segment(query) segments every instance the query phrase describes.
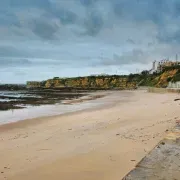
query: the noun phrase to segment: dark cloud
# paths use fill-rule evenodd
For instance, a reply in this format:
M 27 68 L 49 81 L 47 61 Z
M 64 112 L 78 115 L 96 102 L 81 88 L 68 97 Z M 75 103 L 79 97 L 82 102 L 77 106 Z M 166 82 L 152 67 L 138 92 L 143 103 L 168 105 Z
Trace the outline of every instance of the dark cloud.
M 59 8 L 54 8 L 56 9 L 51 9 L 51 13 L 53 17 L 54 16 L 60 19 L 60 22 L 65 25 L 67 24 L 71 24 L 75 23 L 77 19 L 77 15 L 73 12 L 68 10 L 69 9 Z
M 41 10 L 43 9 L 44 13 L 38 16 L 37 14 L 37 20 L 31 19 L 29 16 L 26 20 L 26 14 L 23 15 L 28 25 L 29 21 L 34 21 L 34 27 L 33 31 L 37 36 L 41 35 L 42 38 L 48 39 L 52 37 L 57 30 L 58 32 L 58 27 L 54 26 L 50 21 L 53 19 L 58 21 L 58 19 L 63 26 L 72 25 L 72 31 L 72 33 L 77 31 L 73 29 L 73 25 L 77 30 L 77 27 L 82 30 L 84 29 L 84 34 L 81 30 L 81 34 L 88 36 L 95 36 L 110 24 L 117 23 L 116 20 L 123 20 L 129 22 L 145 23 L 150 21 L 157 25 L 158 31 L 161 32 L 162 29 L 166 29 L 168 25 L 167 22 L 176 21 L 176 19 L 179 24 L 180 6 L 180 2 L 177 0 L 167 1 L 169 0 L 135 0 L 131 1 L 123 0 L 79 0 L 80 1 L 71 0 L 72 4 L 75 3 L 78 5 L 74 11 L 72 7 L 65 5 L 66 1 L 35 0 L 2 0 L 0 3 L 2 8 L 0 12 L 3 16 L 0 16 L 0 24 L 6 25 L 6 24 L 19 26 L 23 23 L 17 19 L 16 11 L 20 12 L 22 10 L 24 11 L 25 9 L 34 8 Z M 109 9 L 111 6 L 111 11 L 108 12 L 108 18 L 104 16 L 104 12 L 108 11 L 107 5 L 104 7 L 104 3 L 109 4 Z M 84 14 L 80 13 L 83 7 Z M 43 28 L 45 32 L 39 33 Z M 164 39 L 162 38 L 157 36 L 158 40 Z M 163 36 L 159 32 L 159 36 Z M 164 37 L 168 34 L 163 34 Z M 114 14 L 116 18 L 113 17 L 113 13 Z M 175 36 L 170 36 L 173 38 Z M 112 19 L 109 18 L 112 16 Z M 47 31 L 45 30 L 47 27 Z
M 2 10 L 1 12 L 0 10 L 0 26 L 16 26 L 20 27 L 20 23 L 16 15 L 15 15 L 11 12 L 7 12 L 6 10 Z
M 4 58 L 0 57 L 0 66 L 1 68 L 6 67 L 12 67 L 16 66 L 14 67 L 20 66 L 18 67 L 28 66 L 32 64 L 32 62 L 27 59 L 20 59 L 22 58 L 17 59 L 9 57 L 10 58 Z
M 134 42 L 133 40 L 129 38 L 128 40 L 127 38 L 127 42 L 131 44 L 135 44 L 135 40 Z
M 58 26 L 57 25 L 52 23 L 53 22 L 47 22 L 41 19 L 36 19 L 31 22 L 33 34 L 34 32 L 35 34 L 43 39 L 51 40 L 55 38 L 55 34 L 58 30 Z
M 26 55 L 26 54 L 16 48 L 12 46 L 8 46 L 2 45 L 0 47 L 0 57 L 21 57 L 25 55 Z M 1 60 L 0 62 L 2 62 Z
M 176 30 L 178 31 L 172 33 L 172 32 L 163 31 L 163 29 L 160 33 L 159 31 L 157 38 L 160 42 L 169 44 L 173 44 L 178 45 L 180 42 L 180 29 Z
M 155 59 L 169 57 L 179 52 L 178 48 L 180 43 L 180 0 L 91 0 L 0 0 L 0 57 L 11 57 L 11 60 L 0 60 L 1 65 L 5 66 L 20 66 L 21 64 L 25 66 L 31 65 L 39 67 L 45 66 L 48 68 L 51 63 L 57 66 L 87 66 L 93 64 L 93 66 L 109 66 L 113 65 L 118 66 L 127 64 L 130 65 L 137 63 L 143 64 L 148 63 Z M 105 58 L 100 58 L 102 52 Z M 42 58 L 31 60 L 27 58 Z M 20 60 L 16 60 L 19 56 Z M 16 57 L 14 61 L 13 57 Z M 47 62 L 45 58 L 48 58 Z
M 168 6 L 164 6 L 165 3 L 166 5 L 166 2 L 161 0 L 157 1 L 151 0 L 134 0 L 130 2 L 130 1 L 123 0 L 119 1 L 117 0 L 113 0 L 112 3 L 113 10 L 116 16 L 120 17 L 118 18 L 123 18 L 127 20 L 135 21 L 139 22 L 148 21 L 152 21 L 157 24 L 162 23 L 163 19 L 164 21 L 163 14 L 164 12 L 169 13 Z
M 103 27 L 104 22 L 102 17 L 100 13 L 99 15 L 99 12 L 95 11 L 90 11 L 89 13 L 88 11 L 87 17 L 84 21 L 84 25 L 86 30 L 85 34 L 92 36 L 94 36 L 98 34 Z
M 80 0 L 81 4 L 87 7 L 89 7 L 95 4 L 98 0 Z
M 100 64 L 108 66 L 111 65 L 122 65 L 133 64 L 135 59 L 136 59 L 137 64 L 138 63 L 146 63 L 145 55 L 145 51 L 144 53 L 141 49 L 135 49 L 131 51 L 123 54 L 124 55 L 119 55 L 115 53 L 114 52 L 112 59 L 108 58 L 102 59 L 104 60 L 100 62 Z
M 24 1 L 20 0 L 1 0 L 0 4 L 2 5 L 0 6 L 2 9 L 5 8 L 32 8 L 30 7 L 37 8 L 47 8 L 51 6 L 51 4 L 49 0 L 22 0 Z

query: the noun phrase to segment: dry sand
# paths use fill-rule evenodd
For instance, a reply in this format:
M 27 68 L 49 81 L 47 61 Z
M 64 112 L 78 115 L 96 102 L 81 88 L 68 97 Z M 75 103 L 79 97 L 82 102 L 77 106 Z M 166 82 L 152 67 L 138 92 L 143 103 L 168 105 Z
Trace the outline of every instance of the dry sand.
M 114 99 L 114 104 L 96 109 L 86 110 L 69 114 L 23 121 L 11 124 L 0 126 L 0 179 L 15 180 L 105 180 L 119 180 L 139 162 L 166 134 L 166 130 L 171 128 L 175 125 L 175 121 L 180 117 L 180 101 L 173 101 L 179 96 L 175 94 L 159 94 L 147 93 L 143 91 L 133 91 L 131 92 L 112 92 L 101 100 L 106 105 L 107 101 Z

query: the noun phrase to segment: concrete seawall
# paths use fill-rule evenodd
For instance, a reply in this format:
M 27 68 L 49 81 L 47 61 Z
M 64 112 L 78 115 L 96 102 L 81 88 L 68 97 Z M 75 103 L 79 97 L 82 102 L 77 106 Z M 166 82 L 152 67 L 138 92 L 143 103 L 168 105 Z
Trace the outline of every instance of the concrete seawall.
M 180 89 L 175 89 L 161 88 L 149 87 L 148 90 L 148 92 L 155 93 L 180 93 Z
M 154 149 L 137 164 L 134 170 L 133 170 L 122 179 L 125 180 L 180 180 L 180 119 L 177 123 L 176 127 L 171 131 L 168 134 Z

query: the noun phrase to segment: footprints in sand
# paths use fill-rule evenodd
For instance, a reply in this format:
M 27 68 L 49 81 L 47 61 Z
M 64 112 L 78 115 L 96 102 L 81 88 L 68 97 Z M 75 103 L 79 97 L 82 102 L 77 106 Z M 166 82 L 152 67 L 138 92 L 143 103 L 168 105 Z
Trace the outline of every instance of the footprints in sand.
M 169 120 L 163 120 L 156 123 L 158 124 L 171 123 L 173 123 L 173 119 L 167 119 Z
M 110 154 L 109 159 L 111 161 L 116 161 Z
M 135 141 L 140 141 L 145 143 L 145 145 L 147 141 L 151 140 L 160 136 L 160 133 L 150 134 L 152 133 L 146 134 L 142 133 L 144 132 L 139 131 L 139 133 L 138 133 L 131 131 L 131 133 L 130 135 L 127 131 L 127 133 L 119 134 L 119 133 L 115 135 L 118 136 L 119 136 L 123 139 L 127 139 Z
M 37 149 L 37 151 L 49 151 L 53 149 L 51 149 L 45 148 L 47 149 Z
M 9 138 L 9 140 L 15 140 L 21 138 L 27 138 L 28 137 L 28 133 L 24 133 L 26 134 L 18 134 L 13 137 Z
M 15 140 L 20 139 L 24 139 L 29 137 L 29 135 L 36 134 L 36 132 L 34 131 L 30 133 L 19 133 L 12 137 L 8 138 L 8 140 Z M 3 140 L 5 139 L 0 139 Z
M 2 174 L 3 175 L 5 180 L 7 177 L 5 175 L 8 170 L 10 170 L 10 168 L 6 166 L 3 168 L 4 169 L 0 171 L 0 178 Z
M 131 129 L 126 130 L 126 132 L 120 133 L 117 132 L 116 135 L 117 136 L 123 139 L 128 139 L 134 141 L 140 141 L 146 144 L 147 142 L 148 141 L 162 136 L 161 134 L 157 132 L 157 133 L 152 134 L 152 130 L 151 129 L 155 126 L 161 125 L 164 124 L 174 124 L 174 120 L 177 120 L 178 118 L 179 117 L 175 117 L 170 119 L 161 120 L 153 124 L 142 127 L 141 128 Z M 167 133 L 169 131 L 168 128 L 165 132 Z
M 116 137 L 117 136 L 123 139 L 128 139 L 134 141 L 139 141 L 145 143 L 143 144 L 147 144 L 147 141 L 154 139 L 158 137 L 161 137 L 162 136 L 159 132 L 155 133 L 152 134 L 151 128 L 152 128 L 157 125 L 168 123 L 173 123 L 173 121 L 174 119 L 178 119 L 178 117 L 174 117 L 176 118 L 172 119 L 174 118 L 166 120 L 162 121 L 157 121 L 159 122 L 150 125 L 139 128 L 133 129 L 129 129 L 122 133 L 116 133 Z M 168 128 L 167 130 L 164 132 L 168 132 Z

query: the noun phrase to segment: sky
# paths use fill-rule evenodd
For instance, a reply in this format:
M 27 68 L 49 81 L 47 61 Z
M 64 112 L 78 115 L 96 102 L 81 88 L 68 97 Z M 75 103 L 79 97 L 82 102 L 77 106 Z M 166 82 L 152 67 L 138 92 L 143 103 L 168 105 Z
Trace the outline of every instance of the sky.
M 125 74 L 132 73 L 151 68 L 152 61 L 166 58 L 175 59 L 175 55 L 179 53 L 180 37 L 180 0 L 0 0 L 0 83 L 24 83 L 30 80 L 44 80 L 49 78 L 58 77 L 83 76 L 95 74 Z

